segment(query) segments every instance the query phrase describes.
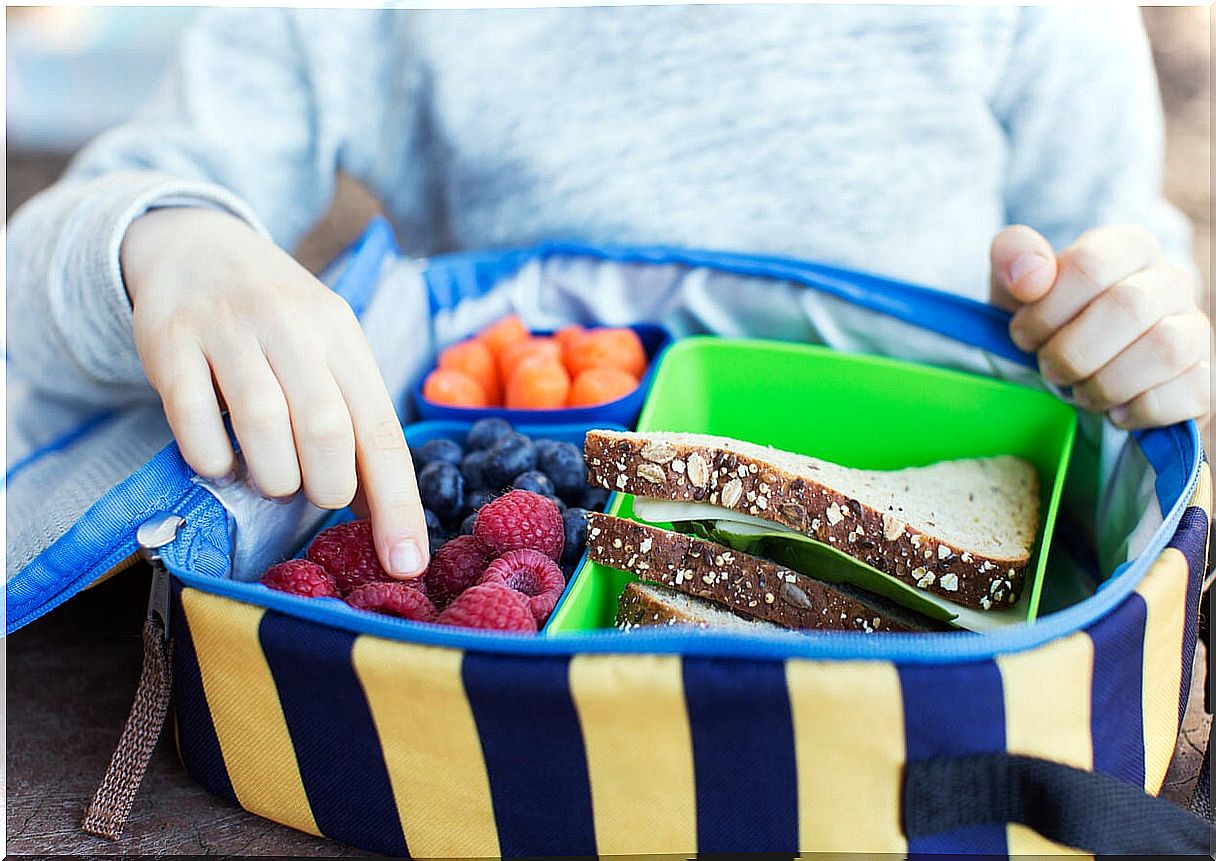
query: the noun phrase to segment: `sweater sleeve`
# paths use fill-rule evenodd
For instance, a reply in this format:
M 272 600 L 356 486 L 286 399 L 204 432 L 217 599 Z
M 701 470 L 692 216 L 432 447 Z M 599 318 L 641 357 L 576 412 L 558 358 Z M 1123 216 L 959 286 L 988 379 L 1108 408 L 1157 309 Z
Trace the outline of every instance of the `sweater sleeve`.
M 1009 223 L 1024 223 L 1042 232 L 1057 249 L 1068 245 L 1088 228 L 1115 223 L 1141 223 L 1154 232 L 1171 260 L 1196 271 L 1191 255 L 1191 227 L 1184 215 L 1163 198 L 1163 116 L 1151 54 L 1137 7 L 1102 8 L 1026 7 L 994 97 L 993 108 L 1006 133 L 1009 148 L 1006 191 L 1006 218 Z
M 9 371 L 34 389 L 87 406 L 109 406 L 153 397 L 135 350 L 131 329 L 132 313 L 120 272 L 119 249 L 128 224 L 148 209 L 162 205 L 203 205 L 232 212 L 287 249 L 320 217 L 332 195 L 336 173 L 346 153 L 357 152 L 362 131 L 351 123 L 374 124 L 375 116 L 320 104 L 324 94 L 343 92 L 342 75 L 364 75 L 367 69 L 351 68 L 339 58 L 318 70 L 303 30 L 322 21 L 289 10 L 224 9 L 210 13 L 186 36 L 175 62 L 155 96 L 133 120 L 100 136 L 78 154 L 60 181 L 25 204 L 9 222 L 7 241 Z M 361 53 L 366 59 L 382 46 L 362 41 Z M 391 161 L 396 153 L 380 150 L 379 157 Z M 364 30 L 376 29 L 364 15 Z

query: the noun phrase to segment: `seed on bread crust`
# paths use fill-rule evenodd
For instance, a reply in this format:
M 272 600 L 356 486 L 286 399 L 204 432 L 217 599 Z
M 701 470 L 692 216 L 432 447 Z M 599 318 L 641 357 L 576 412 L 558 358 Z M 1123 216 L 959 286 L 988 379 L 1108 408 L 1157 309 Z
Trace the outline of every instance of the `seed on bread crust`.
M 687 475 L 690 482 L 697 488 L 704 488 L 708 481 L 708 477 L 709 470 L 708 465 L 704 458 L 698 453 L 694 452 L 687 459 Z
M 733 478 L 726 483 L 721 492 L 721 505 L 728 508 L 734 508 L 740 500 L 743 493 L 742 482 L 737 478 Z
M 642 458 L 653 463 L 660 464 L 666 464 L 673 460 L 678 451 L 672 446 L 665 443 L 651 441 L 642 448 L 640 453 Z
M 644 463 L 637 466 L 637 473 L 638 477 L 656 484 L 661 484 L 667 479 L 663 469 L 653 463 Z

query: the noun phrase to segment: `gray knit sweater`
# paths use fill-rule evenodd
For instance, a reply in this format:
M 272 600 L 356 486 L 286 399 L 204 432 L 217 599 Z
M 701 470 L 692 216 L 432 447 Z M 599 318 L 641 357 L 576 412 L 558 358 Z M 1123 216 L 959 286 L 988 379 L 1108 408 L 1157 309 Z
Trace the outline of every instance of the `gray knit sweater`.
M 1149 224 L 1176 259 L 1187 257 L 1188 225 L 1161 197 L 1161 116 L 1150 58 L 1135 8 L 1094 11 L 1047 8 L 667 6 L 496 11 L 222 10 L 210 14 L 188 37 L 163 87 L 137 119 L 104 135 L 80 154 L 62 181 L 27 204 L 9 223 L 7 255 L 10 373 L 29 385 L 88 406 L 151 398 L 133 346 L 117 251 L 126 226 L 149 206 L 193 201 L 237 212 L 289 248 L 326 208 L 338 169 L 349 171 L 379 195 L 409 254 L 570 238 L 606 243 L 661 243 L 792 255 L 863 268 L 978 298 L 986 296 L 988 241 L 1006 222 L 1028 222 L 1061 247 L 1087 227 L 1121 220 Z

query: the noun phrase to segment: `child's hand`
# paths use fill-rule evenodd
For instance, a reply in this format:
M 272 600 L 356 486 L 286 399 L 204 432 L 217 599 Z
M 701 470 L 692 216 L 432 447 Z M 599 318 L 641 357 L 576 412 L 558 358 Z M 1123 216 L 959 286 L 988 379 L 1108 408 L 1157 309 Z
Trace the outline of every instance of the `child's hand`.
M 408 448 L 369 346 L 350 307 L 285 253 L 233 216 L 205 209 L 167 208 L 146 213 L 129 227 L 121 247 L 121 264 L 134 311 L 134 340 L 149 380 L 160 396 L 184 459 L 201 475 L 218 480 L 232 473 L 236 460 L 220 413 L 225 404 L 250 474 L 261 493 L 272 498 L 290 497 L 302 487 L 309 500 L 321 508 L 338 509 L 350 503 L 358 488 L 366 498 L 381 564 L 397 577 L 418 576 L 428 563 L 427 531 Z
M 1009 330 L 1019 348 L 1037 353 L 1041 374 L 1052 383 L 1070 386 L 1079 405 L 1094 411 L 1108 411 L 1113 422 L 1127 429 L 1162 426 L 1193 418 L 1206 423 L 1210 408 L 1212 330 L 1209 320 L 1196 303 L 1197 286 L 1189 272 L 1165 262 L 1156 239 L 1140 226 L 1109 226 L 1086 231 L 1073 245 L 1056 255 L 1048 242 L 1034 230 L 1020 225 L 1001 230 L 991 245 L 993 303 L 1015 311 Z

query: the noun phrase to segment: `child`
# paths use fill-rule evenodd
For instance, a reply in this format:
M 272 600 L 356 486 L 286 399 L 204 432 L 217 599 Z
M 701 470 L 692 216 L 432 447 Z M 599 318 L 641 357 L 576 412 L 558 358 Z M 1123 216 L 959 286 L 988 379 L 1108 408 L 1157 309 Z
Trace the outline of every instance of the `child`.
M 425 525 L 403 436 L 363 335 L 348 308 L 285 253 L 323 212 L 342 168 L 378 194 L 408 253 L 528 243 L 559 236 L 608 243 L 664 243 L 787 255 L 852 265 L 1013 307 L 1012 339 L 1037 355 L 1045 378 L 1073 386 L 1079 402 L 1130 429 L 1207 416 L 1211 327 L 1199 307 L 1183 218 L 1160 198 L 1161 120 L 1149 55 L 1135 8 L 1092 11 L 1057 8 L 667 6 L 490 11 L 224 10 L 212 13 L 192 32 L 160 93 L 137 119 L 102 136 L 79 155 L 63 179 L 12 218 L 8 246 L 11 366 L 34 386 L 91 404 L 159 396 L 184 457 L 200 474 L 220 480 L 236 463 L 220 415 L 227 408 L 254 483 L 270 498 L 304 492 L 316 505 L 335 509 L 364 496 L 384 566 L 399 578 L 418 576 L 428 563 Z

